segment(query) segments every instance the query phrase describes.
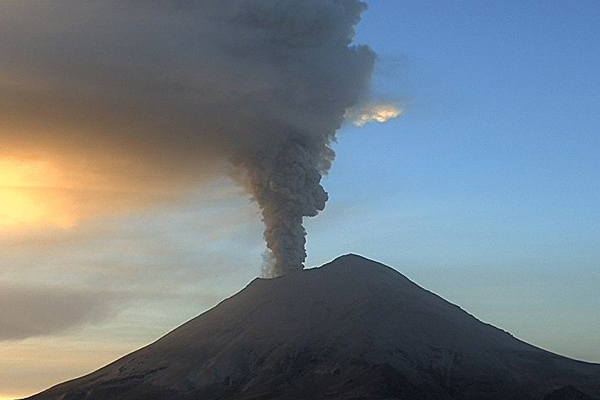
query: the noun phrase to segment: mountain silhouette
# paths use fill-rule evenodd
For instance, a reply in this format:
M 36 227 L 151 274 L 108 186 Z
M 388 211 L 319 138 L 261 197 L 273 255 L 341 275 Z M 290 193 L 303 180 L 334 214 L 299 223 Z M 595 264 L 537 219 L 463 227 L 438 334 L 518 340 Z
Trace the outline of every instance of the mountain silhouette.
M 600 365 L 577 361 L 542 350 L 519 340 L 502 330 L 480 321 L 457 306 L 420 287 L 393 269 L 356 255 L 345 255 L 319 268 L 295 272 L 275 279 L 256 279 L 240 292 L 149 345 L 122 358 L 91 374 L 56 386 L 28 399 L 33 400 L 263 400 L 336 399 L 459 400 L 513 399 L 517 400 L 600 399 Z

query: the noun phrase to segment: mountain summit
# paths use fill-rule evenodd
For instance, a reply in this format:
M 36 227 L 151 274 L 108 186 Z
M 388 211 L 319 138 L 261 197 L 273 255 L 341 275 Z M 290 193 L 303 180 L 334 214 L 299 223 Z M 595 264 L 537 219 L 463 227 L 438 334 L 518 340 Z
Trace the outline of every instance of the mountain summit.
M 513 337 L 508 333 L 478 320 L 455 305 L 420 287 L 393 269 L 356 255 L 345 255 L 319 268 L 295 272 L 275 279 L 256 279 L 240 292 L 146 347 L 132 353 L 87 376 L 59 385 L 28 399 L 33 400 L 220 400 L 373 399 L 422 400 L 513 399 L 517 400 L 592 399 L 600 398 L 600 365 L 576 361 L 536 348 Z

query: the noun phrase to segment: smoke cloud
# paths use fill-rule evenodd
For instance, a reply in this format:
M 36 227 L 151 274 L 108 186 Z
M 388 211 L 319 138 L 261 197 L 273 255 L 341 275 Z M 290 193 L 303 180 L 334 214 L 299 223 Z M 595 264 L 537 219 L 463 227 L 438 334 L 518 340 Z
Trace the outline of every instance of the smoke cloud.
M 134 190 L 143 194 L 151 187 L 170 194 L 195 186 L 234 167 L 234 174 L 260 207 L 272 266 L 269 275 L 276 276 L 302 268 L 306 257 L 303 218 L 318 215 L 329 197 L 321 185 L 321 177 L 330 169 L 334 156 L 331 146 L 348 110 L 365 98 L 376 57 L 370 47 L 353 45 L 354 29 L 367 5 L 357 0 L 182 0 L 160 1 L 109 0 L 101 1 L 57 0 L 50 2 L 31 0 L 5 0 L 0 18 L 0 50 L 4 56 L 0 60 L 0 147 L 3 155 L 13 157 L 39 157 L 53 162 L 75 182 L 79 180 L 117 192 Z

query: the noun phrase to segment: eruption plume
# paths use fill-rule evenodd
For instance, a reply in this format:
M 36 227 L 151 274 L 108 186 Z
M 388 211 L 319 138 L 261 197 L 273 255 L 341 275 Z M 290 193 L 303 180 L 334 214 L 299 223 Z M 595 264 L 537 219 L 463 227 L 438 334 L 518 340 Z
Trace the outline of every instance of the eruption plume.
M 0 18 L 0 52 L 0 113 L 5 116 L 0 131 L 0 148 L 9 153 L 49 154 L 81 175 L 102 176 L 102 182 L 122 182 L 124 176 L 150 186 L 180 190 L 224 172 L 223 163 L 232 163 L 240 180 L 261 209 L 272 267 L 268 275 L 277 276 L 304 267 L 306 236 L 302 218 L 318 215 L 329 197 L 321 185 L 321 178 L 329 169 L 335 155 L 330 146 L 348 110 L 365 98 L 376 56 L 369 47 L 353 45 L 354 29 L 367 5 L 357 0 L 182 0 L 160 1 L 107 0 L 103 1 L 56 0 L 50 3 L 31 0 L 8 1 Z
M 268 276 L 278 276 L 295 269 L 301 269 L 306 256 L 305 245 L 306 232 L 302 224 L 304 216 L 313 217 L 324 209 L 328 196 L 320 184 L 321 172 L 318 168 L 319 158 L 306 147 L 301 144 L 290 141 L 267 158 L 263 155 L 247 164 L 249 190 L 262 210 L 263 220 L 266 226 L 265 239 L 272 256 L 267 258 L 267 267 L 264 272 Z

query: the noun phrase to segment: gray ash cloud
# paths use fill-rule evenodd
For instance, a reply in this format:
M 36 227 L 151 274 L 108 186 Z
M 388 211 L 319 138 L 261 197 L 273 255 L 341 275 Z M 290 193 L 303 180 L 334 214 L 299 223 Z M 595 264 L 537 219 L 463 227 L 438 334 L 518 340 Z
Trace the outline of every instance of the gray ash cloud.
M 353 45 L 354 29 L 367 5 L 357 0 L 253 0 L 93 1 L 56 0 L 52 2 L 8 1 L 0 21 L 2 59 L 0 63 L 0 112 L 7 116 L 0 138 L 0 146 L 13 152 L 44 152 L 75 160 L 82 155 L 97 167 L 106 165 L 105 173 L 125 177 L 121 166 L 107 162 L 120 157 L 134 161 L 130 175 L 159 186 L 168 186 L 175 181 L 186 187 L 223 172 L 226 162 L 235 166 L 236 176 L 261 208 L 272 266 L 268 274 L 276 276 L 304 267 L 306 234 L 302 218 L 316 216 L 325 206 L 328 196 L 321 184 L 321 177 L 330 169 L 334 156 L 331 146 L 348 110 L 366 97 L 376 55 L 369 47 Z

